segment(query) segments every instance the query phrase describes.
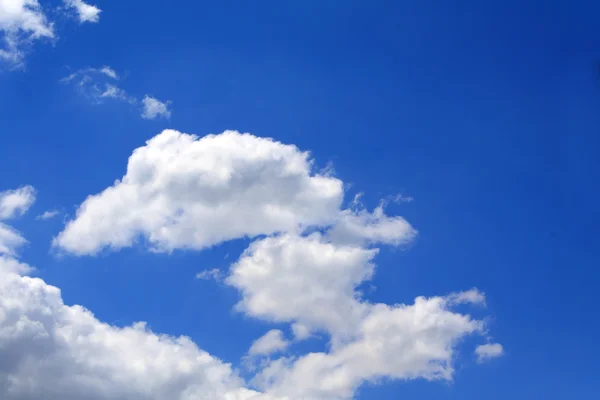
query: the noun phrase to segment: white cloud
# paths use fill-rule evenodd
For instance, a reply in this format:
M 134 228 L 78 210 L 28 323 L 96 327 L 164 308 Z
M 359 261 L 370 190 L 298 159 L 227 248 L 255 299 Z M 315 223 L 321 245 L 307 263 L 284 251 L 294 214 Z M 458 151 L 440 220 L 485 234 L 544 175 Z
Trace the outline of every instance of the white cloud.
M 294 335 L 295 340 L 300 341 L 308 339 L 311 335 L 311 333 L 310 329 L 306 326 L 300 323 L 293 323 L 291 326 L 292 331 Z
M 26 241 L 11 228 L 0 224 L 0 254 L 0 283 L 0 398 L 7 400 L 57 399 L 66 400 L 109 400 L 125 398 L 132 400 L 243 400 L 258 399 L 258 393 L 247 389 L 231 367 L 197 347 L 189 338 L 154 334 L 143 322 L 120 328 L 101 322 L 89 311 L 78 305 L 65 305 L 59 289 L 46 283 L 40 279 L 24 276 L 34 269 L 19 261 L 2 250 L 15 245 L 14 238 L 21 244 Z M 5 230 L 13 236 L 6 242 Z
M 361 384 L 368 381 L 373 382 L 383 378 L 404 379 L 451 380 L 453 373 L 452 363 L 457 342 L 466 336 L 481 331 L 482 323 L 467 316 L 451 311 L 448 307 L 447 299 L 443 297 L 425 298 L 420 297 L 411 305 L 390 306 L 382 304 L 372 306 L 370 311 L 357 328 L 357 338 L 328 352 L 312 353 L 296 358 L 283 358 L 274 361 L 255 378 L 254 382 L 273 396 L 287 396 L 291 399 L 317 400 L 352 399 Z
M 269 331 L 264 335 L 255 341 L 253 343 L 250 348 L 248 352 L 250 356 L 268 355 L 285 350 L 289 346 L 290 342 L 286 340 L 282 331 L 273 329 Z
M 64 0 L 64 3 L 69 7 L 73 8 L 77 12 L 80 23 L 89 22 L 95 23 L 99 21 L 101 11 L 98 7 L 86 3 L 82 0 Z
M 383 205 L 379 205 L 372 214 L 363 209 L 358 211 L 344 210 L 339 220 L 330 232 L 331 237 L 334 241 L 342 243 L 385 243 L 394 245 L 398 245 L 412 241 L 418 232 L 402 217 L 390 217 L 386 215 L 383 209 Z
M 502 345 L 497 343 L 489 343 L 487 344 L 481 345 L 476 348 L 475 353 L 477 356 L 478 362 L 484 362 L 494 358 L 500 357 L 504 354 L 504 350 Z
M 211 280 L 220 281 L 222 277 L 222 273 L 221 272 L 218 268 L 214 268 L 214 269 L 202 271 L 196 274 L 196 279 L 203 280 Z
M 57 210 L 48 210 L 41 214 L 36 217 L 37 220 L 48 220 L 53 218 L 57 216 L 60 212 Z
M 76 216 L 54 240 L 54 245 L 75 254 L 93 254 L 107 247 L 114 249 L 131 246 L 139 236 L 146 238 L 156 251 L 168 251 L 179 248 L 200 249 L 236 238 L 294 230 L 301 226 L 328 223 L 334 218 L 342 199 L 342 183 L 338 179 L 312 174 L 309 154 L 299 151 L 296 147 L 251 135 L 230 131 L 201 138 L 167 129 L 136 150 L 129 159 L 126 176 L 99 194 L 88 197 L 78 210 Z
M 22 48 L 33 41 L 44 38 L 50 39 L 54 37 L 53 25 L 47 19 L 38 1 L 36 0 L 0 0 L 0 38 L 4 43 L 4 48 L 0 47 L 0 59 L 15 66 L 19 66 L 22 62 L 23 56 L 23 52 Z
M 10 219 L 16 216 L 22 215 L 32 206 L 35 201 L 36 197 L 35 189 L 30 186 L 24 186 L 15 190 L 11 190 L 0 192 L 0 220 Z
M 117 72 L 109 66 L 104 66 L 100 68 L 95 68 L 89 67 L 78 70 L 65 77 L 60 80 L 61 83 L 74 85 L 80 93 L 88 97 L 95 103 L 101 103 L 107 99 L 119 100 L 134 104 L 138 102 L 135 98 L 131 96 L 124 90 L 115 84 L 114 81 L 119 79 Z
M 171 117 L 171 112 L 168 107 L 170 102 L 162 102 L 155 98 L 150 96 L 146 95 L 142 100 L 143 107 L 142 118 L 147 119 L 165 118 L 167 119 Z
M 253 383 L 263 392 L 256 400 L 283 398 L 290 400 L 345 400 L 353 398 L 362 384 L 383 379 L 406 379 L 451 380 L 453 375 L 458 342 L 471 335 L 487 335 L 485 323 L 453 309 L 460 304 L 485 305 L 485 295 L 475 289 L 442 297 L 418 298 L 410 305 L 374 303 L 363 296 L 359 288 L 373 278 L 379 244 L 399 246 L 411 241 L 418 232 L 402 217 L 385 215 L 383 203 L 372 212 L 366 211 L 356 197 L 351 210 L 342 209 L 343 183 L 331 175 L 315 174 L 310 155 L 292 146 L 247 134 L 230 131 L 201 138 L 167 129 L 133 152 L 124 177 L 98 194 L 89 197 L 80 205 L 76 216 L 54 240 L 54 245 L 73 254 L 94 254 L 105 248 L 116 249 L 133 245 L 138 238 L 144 238 L 154 251 L 170 251 L 176 249 L 201 249 L 237 238 L 253 238 L 251 244 L 231 267 L 225 283 L 239 290 L 241 298 L 235 309 L 249 316 L 269 322 L 289 324 L 296 341 L 286 340 L 280 330 L 272 330 L 254 343 L 249 351 L 250 358 L 281 351 L 317 332 L 328 339 L 327 348 L 321 352 L 263 361 Z M 477 347 L 476 354 L 486 357 L 496 350 L 484 346 Z M 199 274 L 199 279 L 215 276 L 214 269 Z
M 145 97 L 140 99 L 135 96 L 130 94 L 124 89 L 114 82 L 119 79 L 119 75 L 114 69 L 109 66 L 104 66 L 100 68 L 84 68 L 74 72 L 60 80 L 61 83 L 73 85 L 78 91 L 89 98 L 95 103 L 100 104 L 107 99 L 120 100 L 136 106 L 141 112 L 141 117 L 145 119 L 170 118 L 172 112 L 169 108 L 170 102 L 162 102 L 155 98 L 146 95 Z
M 189 338 L 160 335 L 151 332 L 142 322 L 121 329 L 98 321 L 91 312 L 79 306 L 69 306 L 64 304 L 59 290 L 39 279 L 18 275 L 18 265 L 6 263 L 0 257 L 0 357 L 2 364 L 0 371 L 0 397 L 7 400 L 59 399 L 66 400 L 110 400 L 118 398 L 141 400 L 250 399 L 254 393 L 244 388 L 242 380 L 237 377 L 231 367 L 198 348 Z
M 20 233 L 13 228 L 5 224 L 0 222 L 0 256 L 4 255 L 13 256 L 16 254 L 17 249 L 27 243 Z
M 290 234 L 267 238 L 253 242 L 231 269 L 231 273 L 225 282 L 241 291 L 242 299 L 236 308 L 252 316 L 274 322 L 298 322 L 310 331 L 326 331 L 338 337 L 348 336 L 352 334 L 356 326 L 366 315 L 367 307 L 358 300 L 354 288 L 372 276 L 374 266 L 372 261 L 377 253 L 377 249 L 365 249 L 360 247 L 340 246 L 325 242 L 318 232 L 306 237 Z
M 475 289 L 442 297 L 417 298 L 413 305 L 374 304 L 361 297 L 358 287 L 372 277 L 377 249 L 363 247 L 366 243 L 330 241 L 332 236 L 326 232 L 303 236 L 288 234 L 269 237 L 255 241 L 232 267 L 226 282 L 240 290 L 242 299 L 236 308 L 255 318 L 278 323 L 289 322 L 300 340 L 313 331 L 326 332 L 330 338 L 330 347 L 328 351 L 271 361 L 254 379 L 259 388 L 273 396 L 287 396 L 291 399 L 321 400 L 351 399 L 362 384 L 383 378 L 404 379 L 451 380 L 457 342 L 472 334 L 485 335 L 484 322 L 453 311 L 453 305 L 466 303 L 485 304 L 485 296 Z M 405 235 L 407 239 L 413 235 L 401 224 L 394 225 L 397 233 L 379 226 L 388 227 L 389 219 L 379 218 L 376 223 L 369 217 L 357 222 L 355 233 L 361 225 L 365 235 L 358 235 L 376 242 L 401 243 L 395 239 Z M 372 231 L 389 233 L 384 235 L 370 235 Z M 338 222 L 345 224 L 345 214 Z
M 105 66 L 100 69 L 100 72 L 113 79 L 118 79 L 118 75 L 116 71 L 115 70 L 108 66 Z
M 100 95 L 101 98 L 111 98 L 123 100 L 127 100 L 128 98 L 127 93 L 122 89 L 121 89 L 115 85 L 111 84 L 106 84 L 104 90 Z

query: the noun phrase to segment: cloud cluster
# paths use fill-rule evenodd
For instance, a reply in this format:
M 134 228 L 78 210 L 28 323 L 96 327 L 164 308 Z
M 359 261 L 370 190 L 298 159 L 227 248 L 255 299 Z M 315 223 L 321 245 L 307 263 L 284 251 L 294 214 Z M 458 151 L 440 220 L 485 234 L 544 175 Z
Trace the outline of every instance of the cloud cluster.
M 173 337 L 154 333 L 143 323 L 136 323 L 131 326 L 120 328 L 98 321 L 91 312 L 80 306 L 64 305 L 60 290 L 37 278 L 25 276 L 34 269 L 17 259 L 16 250 L 26 240 L 10 226 L 0 224 L 0 398 L 7 400 L 32 400 L 36 399 L 61 400 L 110 400 L 119 399 L 142 400 L 194 400 L 203 399 L 248 400 L 256 397 L 258 393 L 245 388 L 232 367 L 200 349 L 188 337 Z M 3 193 L 3 198 L 29 192 L 26 188 Z M 1 215 L 13 217 L 16 213 L 5 213 Z M 19 213 L 24 212 L 25 207 L 18 207 Z
M 42 39 L 55 39 L 54 25 L 48 18 L 38 0 L 0 0 L 0 40 L 4 43 L 0 48 L 0 60 L 5 62 L 14 67 L 22 66 L 24 55 L 24 49 L 36 41 Z M 98 22 L 100 10 L 80 0 L 65 0 L 66 6 L 76 9 L 80 22 Z
M 253 380 L 257 386 L 274 396 L 288 396 L 292 399 L 350 399 L 363 382 L 384 378 L 407 379 L 422 378 L 431 380 L 452 378 L 455 347 L 460 340 L 472 334 L 485 335 L 484 322 L 453 311 L 452 307 L 460 303 L 484 304 L 485 296 L 476 290 L 454 294 L 445 297 L 417 298 L 413 305 L 374 304 L 362 299 L 357 287 L 373 275 L 376 250 L 357 244 L 337 244 L 318 232 L 307 236 L 284 234 L 255 241 L 232 268 L 226 282 L 242 291 L 242 299 L 237 308 L 251 316 L 273 322 L 287 322 L 299 325 L 306 331 L 326 332 L 331 340 L 329 352 L 313 353 L 299 357 L 283 357 L 269 362 L 267 367 Z M 263 348 L 284 349 L 273 333 Z
M 82 94 L 98 104 L 109 99 L 122 101 L 140 108 L 141 117 L 145 119 L 156 119 L 160 118 L 169 119 L 171 115 L 170 105 L 170 101 L 163 102 L 153 97 L 146 95 L 141 99 L 131 95 L 116 84 L 119 79 L 118 73 L 112 68 L 108 66 L 104 66 L 100 68 L 93 68 L 91 67 L 78 70 L 61 79 L 61 83 L 73 85 Z
M 483 322 L 453 308 L 462 303 L 485 307 L 485 296 L 476 289 L 432 298 L 417 297 L 412 305 L 371 303 L 360 291 L 361 285 L 373 278 L 376 267 L 376 258 L 381 246 L 401 246 L 416 237 L 417 231 L 402 217 L 386 215 L 383 203 L 370 212 L 355 200 L 351 209 L 343 208 L 343 183 L 331 175 L 317 172 L 309 153 L 271 139 L 230 131 L 201 138 L 167 129 L 133 152 L 129 160 L 125 176 L 98 194 L 90 196 L 81 204 L 75 217 L 54 240 L 54 246 L 75 255 L 93 255 L 104 249 L 116 250 L 143 241 L 154 251 L 171 251 L 177 249 L 201 249 L 244 236 L 254 240 L 231 267 L 224 283 L 239 291 L 241 298 L 235 309 L 251 317 L 278 324 L 287 323 L 294 335 L 294 341 L 287 339 L 282 330 L 271 330 L 252 344 L 248 356 L 264 359 L 251 384 L 261 392 L 255 399 L 351 400 L 363 382 L 374 382 L 384 378 L 442 380 L 452 379 L 458 342 L 472 335 L 487 336 L 487 328 Z M 294 342 L 310 338 L 314 332 L 329 338 L 326 351 L 296 356 L 284 355 Z M 475 353 L 480 362 L 502 354 L 501 345 L 478 346 Z M 200 279 L 214 275 L 210 271 L 199 275 Z M 281 351 L 283 356 L 270 358 Z

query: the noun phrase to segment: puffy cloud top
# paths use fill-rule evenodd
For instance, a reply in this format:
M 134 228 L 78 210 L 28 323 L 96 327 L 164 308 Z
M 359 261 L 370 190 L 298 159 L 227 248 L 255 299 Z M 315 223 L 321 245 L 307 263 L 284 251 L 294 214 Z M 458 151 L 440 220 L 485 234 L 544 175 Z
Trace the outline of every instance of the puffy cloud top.
M 171 130 L 166 130 L 135 150 L 129 160 L 126 176 L 100 193 L 89 197 L 79 208 L 76 216 L 56 238 L 53 244 L 76 255 L 93 254 L 106 247 L 114 249 L 131 246 L 140 235 L 148 240 L 156 251 L 168 251 L 178 248 L 201 249 L 230 239 L 284 231 L 292 231 L 301 226 L 315 224 L 326 224 L 334 218 L 343 196 L 342 182 L 335 178 L 311 173 L 311 163 L 308 153 L 299 151 L 296 147 L 271 140 L 233 131 L 201 138 Z

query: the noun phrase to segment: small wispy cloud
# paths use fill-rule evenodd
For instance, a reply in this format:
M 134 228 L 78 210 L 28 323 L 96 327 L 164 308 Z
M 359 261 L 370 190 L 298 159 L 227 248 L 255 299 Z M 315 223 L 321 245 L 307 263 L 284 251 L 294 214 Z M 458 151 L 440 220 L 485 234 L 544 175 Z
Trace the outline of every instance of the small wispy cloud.
M 168 119 L 171 115 L 171 111 L 168 109 L 170 102 L 163 102 L 153 97 L 146 95 L 142 101 L 143 107 L 142 118 L 147 119 L 151 119 L 164 118 Z
M 64 0 L 65 5 L 69 8 L 72 8 L 77 14 L 80 23 L 88 22 L 95 23 L 99 21 L 100 14 L 102 11 L 97 7 L 93 5 L 86 3 L 82 0 Z
M 170 101 L 162 101 L 147 94 L 141 99 L 130 94 L 116 83 L 120 78 L 116 70 L 107 65 L 99 68 L 94 68 L 90 67 L 81 69 L 70 74 L 60 80 L 61 83 L 73 85 L 84 95 L 88 97 L 95 103 L 101 103 L 105 100 L 112 99 L 126 102 L 139 108 L 140 112 L 142 118 L 150 120 L 161 118 L 170 118 L 171 114 L 169 107 L 171 103 Z
M 105 86 L 105 90 L 100 94 L 100 97 L 105 98 L 110 98 L 124 100 L 128 100 L 128 96 L 126 92 L 122 89 L 118 87 L 115 85 L 110 84 L 106 84 Z
M 115 70 L 108 66 L 103 66 L 105 67 L 100 68 L 100 72 L 109 77 L 113 79 L 119 79 L 118 75 Z
M 221 271 L 217 268 L 214 268 L 214 269 L 202 271 L 196 274 L 196 279 L 203 280 L 214 280 L 218 282 L 223 278 Z
M 57 210 L 48 210 L 41 214 L 36 217 L 36 220 L 48 220 L 53 218 L 57 216 L 60 212 Z
M 502 345 L 497 343 L 490 343 L 481 345 L 476 348 L 475 353 L 477 357 L 477 362 L 482 363 L 494 358 L 500 357 L 504 354 L 504 350 Z

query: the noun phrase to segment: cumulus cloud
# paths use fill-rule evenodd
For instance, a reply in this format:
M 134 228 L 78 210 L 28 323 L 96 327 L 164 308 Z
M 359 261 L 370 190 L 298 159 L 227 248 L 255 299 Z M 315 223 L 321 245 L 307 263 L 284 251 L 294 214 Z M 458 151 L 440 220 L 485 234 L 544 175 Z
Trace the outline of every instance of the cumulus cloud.
M 81 23 L 88 22 L 94 23 L 99 21 L 101 10 L 97 7 L 84 2 L 83 0 L 64 0 L 65 5 L 75 10 Z
M 155 251 L 169 251 L 180 248 L 201 249 L 228 240 L 283 231 L 292 231 L 303 225 L 326 224 L 334 217 L 342 199 L 342 182 L 337 179 L 312 173 L 310 155 L 293 146 L 247 134 L 230 131 L 201 138 L 167 129 L 133 152 L 129 160 L 126 175 L 101 193 L 88 197 L 78 210 L 76 216 L 54 240 L 54 245 L 74 254 L 94 254 L 106 247 L 114 249 L 132 246 L 140 236 L 146 239 Z
M 252 356 L 264 355 L 268 355 L 285 350 L 289 346 L 290 342 L 286 340 L 282 331 L 273 329 L 269 331 L 264 335 L 255 341 L 254 341 L 249 350 L 248 354 Z
M 461 304 L 485 306 L 485 295 L 476 289 L 440 296 L 416 298 L 413 304 L 385 304 L 372 302 L 361 293 L 360 287 L 373 278 L 380 245 L 399 246 L 410 242 L 418 233 L 403 217 L 386 215 L 383 202 L 370 213 L 356 197 L 352 209 L 343 209 L 343 183 L 331 174 L 315 173 L 311 157 L 294 146 L 233 131 L 201 138 L 167 129 L 133 152 L 129 160 L 125 176 L 98 194 L 90 196 L 81 204 L 75 217 L 54 240 L 53 245 L 76 255 L 92 255 L 106 248 L 113 250 L 130 246 L 140 239 L 148 243 L 153 251 L 170 251 L 176 249 L 201 249 L 234 239 L 247 237 L 253 240 L 230 269 L 224 283 L 239 290 L 240 299 L 235 308 L 251 317 L 278 324 L 289 324 L 296 341 L 286 339 L 281 330 L 275 329 L 255 341 L 249 351 L 250 357 L 269 356 L 317 333 L 329 339 L 325 351 L 265 360 L 251 383 L 262 392 L 255 399 L 320 400 L 351 400 L 362 383 L 384 379 L 452 380 L 458 343 L 471 335 L 485 336 L 488 330 L 483 321 L 457 311 L 455 307 Z M 500 356 L 499 348 L 482 345 L 474 351 L 481 357 Z M 201 272 L 199 278 L 213 277 L 214 270 Z
M 355 339 L 339 346 L 328 352 L 311 353 L 297 358 L 281 358 L 273 361 L 255 377 L 254 383 L 268 391 L 273 396 L 287 396 L 291 399 L 320 400 L 352 399 L 360 385 L 368 381 L 373 382 L 383 378 L 404 379 L 451 380 L 453 373 L 452 363 L 456 345 L 465 336 L 481 331 L 482 323 L 467 316 L 451 311 L 446 297 L 420 298 L 416 299 L 414 304 L 390 306 L 382 304 L 372 306 L 368 314 L 357 327 Z
M 25 276 L 34 269 L 14 257 L 14 247 L 26 241 L 15 230 L 0 223 L 0 398 L 7 400 L 59 399 L 64 400 L 111 400 L 115 399 L 154 400 L 172 399 L 177 400 L 243 400 L 258 399 L 258 393 L 248 389 L 229 364 L 224 363 L 197 347 L 188 337 L 175 337 L 153 333 L 144 322 L 121 328 L 101 322 L 88 310 L 78 305 L 70 306 L 63 303 L 60 290 L 40 279 Z
M 292 323 L 302 338 L 312 331 L 327 332 L 331 340 L 329 351 L 292 358 L 282 358 L 271 362 L 254 380 L 259 387 L 274 396 L 288 396 L 292 399 L 350 399 L 362 383 L 383 378 L 406 379 L 422 378 L 432 380 L 452 378 L 456 344 L 470 334 L 485 334 L 483 321 L 452 311 L 453 306 L 463 303 L 483 304 L 485 296 L 476 290 L 452 294 L 444 297 L 417 298 L 413 305 L 392 305 L 371 303 L 361 297 L 357 287 L 372 277 L 377 249 L 369 249 L 357 244 L 340 244 L 329 241 L 326 235 L 315 233 L 308 236 L 282 235 L 255 241 L 233 266 L 226 282 L 240 290 L 242 298 L 236 309 L 253 317 L 268 321 Z
M 35 189 L 30 186 L 24 186 L 15 190 L 11 190 L 0 192 L 0 220 L 10 219 L 16 216 L 23 215 L 31 206 L 35 202 L 36 196 Z
M 37 0 L 0 0 L 0 39 L 4 42 L 4 46 L 0 48 L 0 60 L 6 61 L 15 66 L 21 65 L 23 57 L 23 47 L 37 40 L 45 38 L 48 39 L 54 38 L 53 24 L 49 22 L 40 5 Z
M 481 363 L 490 360 L 490 359 L 499 357 L 504 354 L 504 350 L 502 345 L 497 343 L 489 343 L 487 344 L 481 345 L 476 348 L 475 353 L 479 362 Z
M 232 266 L 230 276 L 226 279 L 227 283 L 241 291 L 242 299 L 235 308 L 254 317 L 274 322 L 293 322 L 302 324 L 308 331 L 326 331 L 338 336 L 348 336 L 353 332 L 354 328 L 366 315 L 367 309 L 359 300 L 354 289 L 362 282 L 371 278 L 374 268 L 373 259 L 377 253 L 377 249 L 367 249 L 359 247 L 339 246 L 324 241 L 320 232 L 305 237 L 293 234 L 287 234 L 267 238 L 253 242 L 238 261 Z
M 143 107 L 142 118 L 147 119 L 165 118 L 167 119 L 171 117 L 171 112 L 168 107 L 170 102 L 163 102 L 153 97 L 146 95 L 142 100 Z
M 242 380 L 236 376 L 230 365 L 225 364 L 199 348 L 188 338 L 155 334 L 142 322 L 123 328 L 115 327 L 99 321 L 91 312 L 80 306 L 64 305 L 59 289 L 39 279 L 19 275 L 24 269 L 14 262 L 10 264 L 0 257 L 0 358 L 2 362 L 0 369 L 0 397 L 7 400 L 59 399 L 64 400 L 109 400 L 120 398 L 147 400 L 177 399 L 182 400 L 203 399 L 212 400 L 220 399 L 243 400 L 252 398 L 256 393 L 244 388 Z

